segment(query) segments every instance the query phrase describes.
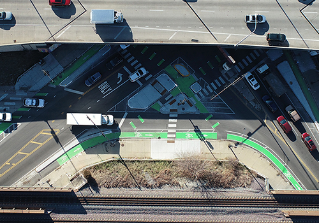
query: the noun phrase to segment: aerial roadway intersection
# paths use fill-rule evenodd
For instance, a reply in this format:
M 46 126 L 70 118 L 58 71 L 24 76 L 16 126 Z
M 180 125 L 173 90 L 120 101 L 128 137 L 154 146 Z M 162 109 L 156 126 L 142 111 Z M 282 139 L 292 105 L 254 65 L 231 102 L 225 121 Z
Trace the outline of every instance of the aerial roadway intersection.
M 101 43 L 117 43 L 124 42 L 147 43 L 222 44 L 239 47 L 244 46 L 269 46 L 266 37 L 267 33 L 285 34 L 286 40 L 281 46 L 286 47 L 308 49 L 318 49 L 319 44 L 318 33 L 319 22 L 318 17 L 319 9 L 318 2 L 309 0 L 270 0 L 256 1 L 242 0 L 238 1 L 228 0 L 224 1 L 210 0 L 146 1 L 148 0 L 132 1 L 121 0 L 117 1 L 109 1 L 99 0 L 95 1 L 85 0 L 72 0 L 69 6 L 62 7 L 50 6 L 48 1 L 38 0 L 17 0 L 13 2 L 9 0 L 3 0 L 1 3 L 2 11 L 12 12 L 12 19 L 7 21 L 0 21 L 0 46 L 22 44 L 27 49 L 29 44 L 49 42 L 69 43 L 73 42 L 82 43 L 88 42 Z M 122 12 L 124 19 L 122 23 L 103 25 L 90 24 L 90 14 L 93 9 L 112 9 Z M 246 15 L 263 15 L 266 20 L 260 23 L 245 23 Z

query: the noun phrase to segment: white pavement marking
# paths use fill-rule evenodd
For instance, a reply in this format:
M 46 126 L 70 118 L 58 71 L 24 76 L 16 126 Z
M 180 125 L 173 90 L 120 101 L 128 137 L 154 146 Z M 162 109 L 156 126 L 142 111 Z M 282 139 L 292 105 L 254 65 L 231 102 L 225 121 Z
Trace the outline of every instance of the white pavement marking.
M 151 11 L 165 11 L 163 10 L 148 10 Z
M 67 88 L 64 88 L 65 91 L 67 91 L 78 94 L 82 95 L 85 93 L 80 91 L 79 91 Z
M 214 85 L 213 81 L 212 83 L 210 83 L 214 89 L 215 90 L 218 88 Z
M 210 85 L 206 86 L 206 87 L 210 92 L 211 93 L 214 91 L 208 86 Z
M 179 115 L 177 114 L 170 113 L 169 116 L 170 117 L 177 117 Z
M 133 68 L 137 69 L 142 66 L 140 63 Z
M 253 58 L 254 61 L 256 58 L 253 54 L 252 51 L 249 55 Z
M 227 41 L 227 39 L 232 35 L 228 35 L 226 39 L 223 41 Z
M 242 59 L 242 61 L 247 67 L 248 65 L 248 64 L 245 59 Z
M 133 60 L 134 58 L 134 56 L 130 57 L 127 61 L 129 62 Z
M 260 56 L 258 52 L 257 51 L 257 50 L 252 51 L 257 55 L 258 58 Z
M 238 64 L 241 68 L 242 69 L 246 68 L 244 66 L 244 64 L 243 66 L 241 62 L 238 63 Z
M 126 59 L 132 54 L 129 53 L 125 55 L 124 58 L 125 59 Z
M 176 129 L 168 129 L 168 132 L 176 132 Z
M 220 75 L 219 79 L 223 85 L 224 83 L 225 85 L 225 82 Z
M 215 82 L 218 86 L 219 88 L 221 85 L 216 78 Z
M 168 139 L 169 138 L 173 138 L 176 137 L 176 134 L 167 134 Z
M 71 26 L 69 26 L 62 32 L 61 33 L 61 34 L 56 37 L 58 38 L 64 34 Z
M 249 63 L 252 63 L 252 60 L 248 57 L 250 56 L 246 56 L 246 60 L 247 59 Z
M 151 74 L 149 75 L 144 79 L 147 80 L 149 79 L 153 76 Z
M 125 25 L 120 32 L 114 37 L 114 39 L 118 39 L 116 38 L 123 32 L 126 27 Z
M 132 73 L 132 71 L 131 73 L 125 65 L 123 68 L 130 76 Z
M 176 32 L 168 39 L 170 40 L 178 33 Z
M 177 122 L 177 119 L 169 119 L 169 122 Z
M 129 112 L 125 112 L 125 113 L 121 120 L 119 124 L 119 128 L 121 128 L 122 124 L 123 124 L 128 113 Z
M 103 98 L 107 97 L 107 96 L 120 87 L 124 84 L 129 81 L 128 78 L 127 80 L 122 83 L 122 84 L 118 86 L 114 89 L 110 91 L 109 92 L 109 93 L 103 96 Z
M 205 97 L 199 90 L 198 94 L 200 95 L 200 98 L 204 98 Z
M 202 92 L 203 91 L 205 95 L 208 95 L 208 93 L 206 89 L 204 88 L 202 88 Z
M 143 85 L 140 80 L 135 81 L 141 86 Z
M 234 66 L 237 71 L 240 72 L 241 71 L 239 67 L 236 65 Z
M 138 64 L 138 60 L 136 60 L 132 62 L 131 65 L 132 66 L 134 66 L 137 62 Z
M 172 128 L 176 128 L 176 124 L 168 124 L 168 127 Z

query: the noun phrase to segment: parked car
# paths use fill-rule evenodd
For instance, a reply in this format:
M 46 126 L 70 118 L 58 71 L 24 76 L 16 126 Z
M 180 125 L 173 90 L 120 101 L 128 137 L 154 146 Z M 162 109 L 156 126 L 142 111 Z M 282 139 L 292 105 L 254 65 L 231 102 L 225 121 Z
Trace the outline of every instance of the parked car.
M 262 99 L 269 108 L 273 113 L 277 111 L 278 109 L 277 105 L 275 103 L 269 95 L 264 95 L 262 98 Z
M 23 105 L 26 107 L 32 107 L 43 108 L 45 104 L 45 100 L 44 99 L 32 98 L 25 98 L 23 101 Z
M 86 86 L 90 87 L 91 86 L 101 78 L 103 76 L 98 72 L 96 73 L 91 76 L 86 80 L 85 81 Z
M 316 146 L 310 136 L 307 132 L 306 132 L 302 134 L 301 137 L 302 140 L 310 151 L 312 151 L 316 149 Z
M 10 113 L 0 113 L 0 121 L 11 121 L 12 119 L 12 114 Z
M 130 81 L 133 82 L 137 81 L 138 79 L 146 75 L 147 73 L 146 69 L 144 67 L 140 67 L 142 68 L 137 69 L 134 73 L 129 76 Z
M 245 20 L 246 23 L 253 23 L 257 22 L 258 23 L 262 23 L 266 22 L 266 17 L 262 15 L 246 15 Z
M 71 0 L 49 0 L 49 5 L 54 6 L 67 6 L 71 4 Z
M 269 45 L 282 45 L 286 40 L 286 36 L 284 34 L 272 33 L 268 33 L 266 37 L 267 42 L 268 40 Z
M 290 125 L 286 119 L 282 116 L 278 116 L 280 117 L 277 117 L 277 121 L 278 123 L 284 131 L 285 133 L 289 133 L 292 129 Z
M 112 69 L 123 61 L 123 58 L 119 55 L 116 56 L 107 63 L 106 66 L 108 69 L 108 70 L 112 70 Z
M 6 11 L 8 12 L 1 11 L 3 12 L 0 12 L 0 20 L 12 20 L 12 16 L 13 17 L 11 12 Z
M 260 85 L 259 84 L 251 72 L 247 72 L 245 76 L 245 77 L 247 81 L 254 90 L 256 90 L 260 88 Z

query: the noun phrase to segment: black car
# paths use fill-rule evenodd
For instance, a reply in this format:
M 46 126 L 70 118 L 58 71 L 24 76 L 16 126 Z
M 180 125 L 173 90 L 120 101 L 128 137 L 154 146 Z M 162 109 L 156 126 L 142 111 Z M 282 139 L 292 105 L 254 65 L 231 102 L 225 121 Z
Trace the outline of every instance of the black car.
M 106 67 L 109 69 L 107 70 L 112 70 L 112 69 L 123 61 L 123 58 L 119 55 L 116 56 L 106 64 Z
M 264 95 L 262 98 L 262 99 L 273 113 L 277 111 L 278 109 L 277 105 L 275 103 L 269 95 Z
M 283 45 L 286 40 L 286 36 L 284 34 L 274 33 L 268 33 L 266 37 L 267 41 L 268 41 L 269 45 Z
M 90 87 L 91 86 L 101 78 L 103 76 L 98 72 L 96 73 L 95 74 L 91 76 L 86 80 L 85 81 L 86 86 Z

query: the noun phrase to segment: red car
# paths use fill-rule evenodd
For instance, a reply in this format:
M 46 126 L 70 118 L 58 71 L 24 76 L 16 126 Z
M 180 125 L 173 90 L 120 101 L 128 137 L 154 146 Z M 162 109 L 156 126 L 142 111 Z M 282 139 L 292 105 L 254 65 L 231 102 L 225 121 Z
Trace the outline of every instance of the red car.
M 313 141 L 308 133 L 306 132 L 307 133 L 303 133 L 301 136 L 302 139 L 305 144 L 310 151 L 312 151 L 316 149 L 316 147 Z
M 71 4 L 71 0 L 49 0 L 49 5 L 54 6 L 67 6 Z
M 279 116 L 277 119 L 278 123 L 284 131 L 285 133 L 289 133 L 292 129 L 288 122 L 283 116 Z

